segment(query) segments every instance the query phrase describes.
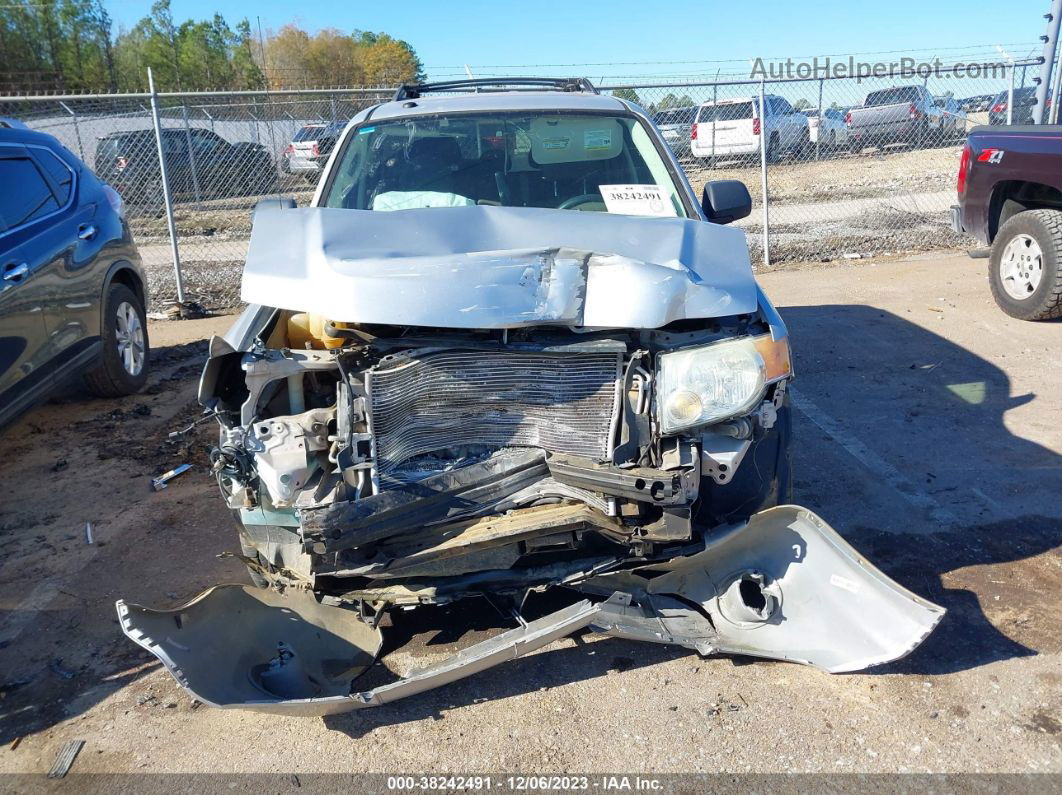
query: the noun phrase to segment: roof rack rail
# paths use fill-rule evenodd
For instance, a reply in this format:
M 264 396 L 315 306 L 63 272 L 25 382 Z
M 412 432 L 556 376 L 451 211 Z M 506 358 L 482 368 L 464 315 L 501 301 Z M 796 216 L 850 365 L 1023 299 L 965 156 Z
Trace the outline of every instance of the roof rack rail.
M 552 78 L 514 77 L 512 78 L 480 78 L 417 84 L 403 84 L 396 91 L 392 101 L 418 98 L 424 93 L 428 92 L 464 89 L 478 89 L 511 86 L 542 87 L 565 92 L 584 92 L 598 94 L 599 92 L 587 78 Z

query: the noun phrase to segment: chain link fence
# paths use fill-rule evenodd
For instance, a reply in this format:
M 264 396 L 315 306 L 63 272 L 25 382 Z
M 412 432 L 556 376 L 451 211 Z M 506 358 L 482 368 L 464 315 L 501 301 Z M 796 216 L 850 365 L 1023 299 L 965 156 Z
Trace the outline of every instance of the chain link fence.
M 738 224 L 747 230 L 754 263 L 820 262 L 955 248 L 972 242 L 951 231 L 948 210 L 955 200 L 955 180 L 967 130 L 983 124 L 1030 123 L 1039 63 L 1030 61 L 1011 64 L 973 64 L 968 67 L 936 67 L 930 75 L 896 73 L 864 78 L 822 78 L 751 80 L 679 85 L 634 85 L 609 87 L 611 93 L 636 101 L 649 110 L 696 190 L 711 179 L 736 178 L 747 184 L 755 202 L 753 215 Z M 768 199 L 767 214 L 763 209 L 764 183 Z
M 742 80 L 605 86 L 599 90 L 637 102 L 653 117 L 696 190 L 711 179 L 741 179 L 754 198 L 754 214 L 738 223 L 747 230 L 753 262 L 759 266 L 931 251 L 970 244 L 950 230 L 948 212 L 966 131 L 979 124 L 1029 123 L 1034 102 L 1036 62 L 945 67 L 924 75 L 889 73 L 874 77 Z M 0 116 L 17 118 L 32 128 L 53 134 L 123 195 L 130 224 L 148 273 L 151 310 L 163 311 L 181 298 L 214 309 L 238 306 L 242 266 L 251 227 L 251 208 L 264 196 L 294 196 L 300 206 L 308 205 L 322 168 L 347 121 L 361 109 L 390 98 L 394 89 L 369 88 L 278 92 L 107 95 L 54 97 L 0 97 Z M 175 239 L 171 241 L 160 166 L 161 148 L 170 192 Z M 158 131 L 153 121 L 152 100 L 158 111 Z
M 150 94 L 67 97 L 0 97 L 0 117 L 15 118 L 58 139 L 122 195 L 129 223 L 149 277 L 149 305 L 152 312 L 164 312 L 179 299 L 173 248 L 178 252 L 182 299 L 214 310 L 238 306 L 241 272 L 251 229 L 252 209 L 260 199 L 271 196 L 294 196 L 301 206 L 308 205 L 321 170 L 342 128 L 359 110 L 390 98 L 394 89 L 349 89 L 329 91 L 156 95 L 160 129 L 155 133 Z M 171 244 L 160 166 L 159 147 L 163 151 L 177 245 Z

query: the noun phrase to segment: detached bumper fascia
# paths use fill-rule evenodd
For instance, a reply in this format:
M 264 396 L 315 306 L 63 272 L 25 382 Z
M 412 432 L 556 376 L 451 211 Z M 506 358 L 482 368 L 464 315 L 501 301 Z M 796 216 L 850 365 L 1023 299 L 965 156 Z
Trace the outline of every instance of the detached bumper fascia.
M 779 506 L 755 515 L 747 522 L 714 532 L 701 552 L 650 565 L 652 578 L 630 569 L 567 584 L 605 601 L 582 601 L 466 648 L 448 659 L 371 690 L 357 691 L 356 678 L 374 662 L 383 642 L 379 631 L 364 624 L 352 609 L 323 605 L 308 591 L 276 592 L 244 586 L 219 586 L 176 609 L 155 610 L 119 601 L 117 607 L 122 629 L 131 640 L 155 655 L 193 697 L 211 706 L 306 716 L 333 714 L 377 706 L 468 677 L 587 627 L 621 638 L 679 645 L 703 653 L 733 653 L 808 664 L 832 673 L 849 672 L 893 661 L 913 651 L 933 630 L 946 611 L 903 588 L 869 563 L 814 513 L 796 506 Z

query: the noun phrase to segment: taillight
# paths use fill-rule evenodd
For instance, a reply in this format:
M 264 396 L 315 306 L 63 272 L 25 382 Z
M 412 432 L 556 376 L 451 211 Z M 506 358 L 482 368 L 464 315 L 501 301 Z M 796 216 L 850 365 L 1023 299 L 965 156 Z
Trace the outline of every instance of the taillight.
M 761 131 L 761 126 L 760 119 L 756 118 L 752 120 L 752 130 L 754 135 L 760 135 Z
M 124 218 L 124 203 L 121 196 L 109 185 L 103 184 L 102 187 L 103 192 L 110 206 L 120 217 Z
M 127 158 L 123 157 L 117 157 L 115 161 L 115 165 L 116 169 L 120 170 L 124 170 L 127 166 Z
M 293 153 L 294 151 L 294 147 L 292 143 L 289 143 L 285 149 L 284 152 L 285 155 L 289 155 Z
M 999 114 L 1006 112 L 1007 108 L 1007 102 L 1001 102 L 992 107 L 992 112 Z
M 915 103 L 911 103 L 909 107 L 909 112 L 910 118 L 915 120 L 920 119 L 922 115 Z
M 845 124 L 850 127 L 852 124 L 852 115 L 851 111 L 847 111 L 845 117 Z
M 319 149 L 317 142 L 313 142 L 311 150 L 313 156 L 317 156 L 320 154 Z
M 691 132 L 690 136 L 691 140 L 697 140 L 698 136 L 698 126 L 696 123 L 691 126 Z
M 967 179 L 971 161 L 972 151 L 970 146 L 967 142 L 962 151 L 956 186 L 957 193 L 960 198 L 964 196 L 967 186 Z

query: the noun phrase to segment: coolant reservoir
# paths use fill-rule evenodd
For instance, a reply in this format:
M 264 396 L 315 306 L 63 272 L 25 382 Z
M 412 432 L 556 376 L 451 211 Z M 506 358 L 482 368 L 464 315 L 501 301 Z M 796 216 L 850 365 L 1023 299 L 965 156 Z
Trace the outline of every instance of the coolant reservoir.
M 287 319 L 288 346 L 293 349 L 320 349 L 325 348 L 329 349 L 341 347 L 344 343 L 344 339 L 326 334 L 324 328 L 327 321 L 323 315 L 312 313 L 294 313 Z M 346 327 L 344 323 L 334 323 L 338 327 Z

